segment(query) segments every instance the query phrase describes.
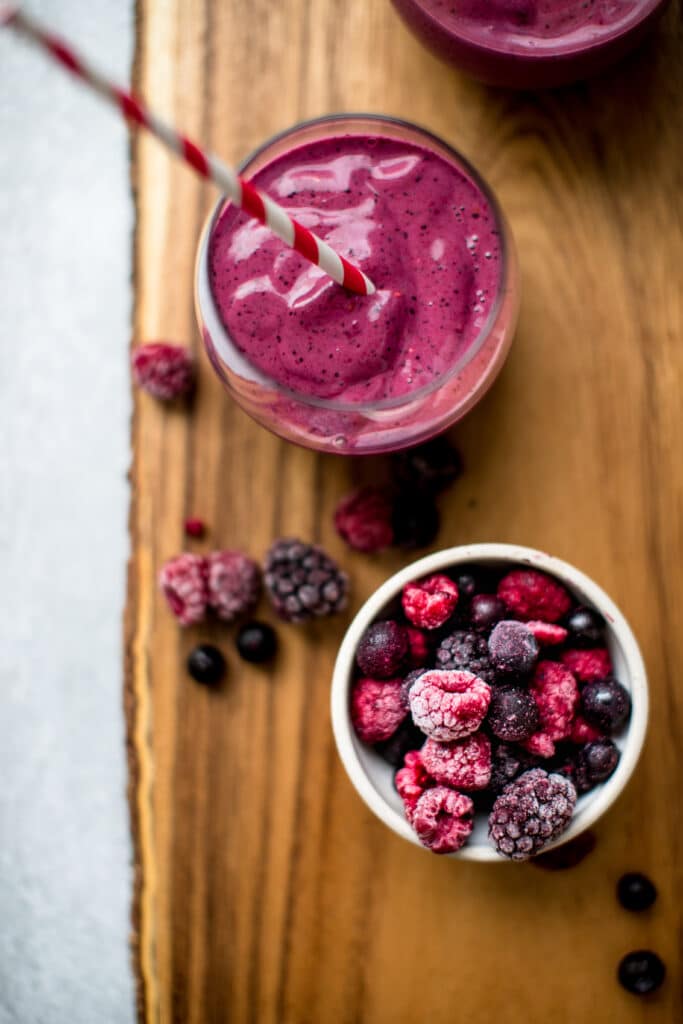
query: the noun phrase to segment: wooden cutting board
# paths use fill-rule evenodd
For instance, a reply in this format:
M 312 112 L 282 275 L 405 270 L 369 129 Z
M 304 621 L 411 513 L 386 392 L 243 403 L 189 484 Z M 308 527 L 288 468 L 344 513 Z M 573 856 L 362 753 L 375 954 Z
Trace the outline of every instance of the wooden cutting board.
M 142 394 L 134 399 L 131 529 L 132 542 L 125 635 L 130 801 L 135 848 L 134 953 L 140 1021 L 240 1024 L 449 1022 L 532 1024 L 671 1022 L 683 1018 L 680 965 L 682 886 L 681 769 L 683 630 L 683 295 L 683 35 L 679 7 L 672 10 L 640 53 L 592 84 L 545 94 L 515 94 L 480 87 L 432 59 L 406 31 L 387 0 L 139 0 L 135 84 L 155 108 L 235 162 L 268 136 L 305 117 L 351 109 L 390 113 L 421 123 L 462 149 L 496 188 L 517 238 L 525 284 L 521 323 L 508 363 L 495 389 L 454 433 L 468 463 L 465 476 L 446 500 L 439 546 L 492 539 L 540 546 L 579 565 L 611 593 L 631 621 L 643 647 L 652 686 L 652 721 L 643 761 L 626 795 L 597 829 L 597 850 L 574 870 L 550 873 L 531 866 L 476 866 L 438 859 L 395 837 L 370 815 L 348 782 L 334 751 L 328 712 L 329 674 L 346 622 L 374 587 L 407 560 L 399 553 L 370 558 L 347 552 L 332 529 L 332 508 L 356 479 L 375 473 L 373 464 L 316 455 L 280 442 L 247 418 L 222 391 L 200 349 L 193 308 L 193 265 L 198 234 L 215 195 L 150 139 L 134 139 L 136 340 L 167 338 L 190 343 L 199 352 L 200 388 L 191 413 L 162 407 Z M 229 628 L 179 630 L 156 590 L 155 577 L 163 561 L 183 549 L 238 546 L 260 557 L 274 537 L 293 534 L 323 543 L 350 570 L 355 594 L 347 616 L 309 628 L 278 626 L 282 652 L 272 670 L 248 669 L 236 657 Z M 617 986 L 614 969 L 622 953 L 639 946 L 657 949 L 669 966 L 669 979 L 647 1006 Z M 199 639 L 219 643 L 229 660 L 229 680 L 218 693 L 190 683 L 183 667 L 187 653 Z M 614 882 L 625 869 L 645 870 L 656 880 L 661 898 L 649 914 L 629 915 L 614 901 Z M 187 542 L 181 524 L 192 513 L 211 524 L 206 542 Z

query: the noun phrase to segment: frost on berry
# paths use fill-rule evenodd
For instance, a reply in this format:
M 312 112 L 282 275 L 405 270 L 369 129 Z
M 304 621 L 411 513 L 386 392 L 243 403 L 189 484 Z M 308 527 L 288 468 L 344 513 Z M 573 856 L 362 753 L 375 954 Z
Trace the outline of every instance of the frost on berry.
M 536 768 L 528 771 L 506 786 L 495 802 L 489 818 L 489 835 L 499 853 L 514 860 L 524 860 L 534 855 L 564 832 L 570 823 L 576 801 L 576 789 L 570 780 L 559 774 L 550 774 L 542 769 Z
M 575 679 L 571 671 L 556 662 L 542 661 L 536 667 L 530 687 L 530 691 L 535 700 L 538 710 L 540 725 L 540 731 L 556 742 L 569 738 L 579 699 L 579 690 Z
M 380 680 L 364 677 L 356 681 L 351 692 L 351 717 L 356 733 L 362 741 L 373 744 L 388 739 L 396 730 L 407 715 L 401 696 L 402 679 Z
M 261 591 L 261 569 L 255 561 L 239 551 L 230 550 L 212 552 L 206 558 L 208 602 L 218 617 L 224 621 L 229 622 L 251 610 L 257 604 Z
M 131 355 L 131 363 L 134 380 L 138 386 L 157 399 L 168 401 L 181 397 L 189 393 L 194 385 L 194 365 L 192 357 L 188 350 L 182 347 L 163 342 L 152 342 L 135 347 Z
M 481 731 L 463 739 L 444 744 L 431 738 L 424 744 L 421 753 L 422 762 L 429 773 L 438 783 L 459 789 L 470 790 L 481 790 L 488 786 L 491 776 L 491 745 L 487 736 Z
M 412 824 L 422 844 L 436 854 L 444 854 L 457 851 L 464 845 L 472 832 L 474 821 L 474 809 L 472 800 L 465 795 L 443 786 L 438 786 L 427 790 L 419 798 L 412 813 Z
M 603 679 L 611 675 L 613 669 L 611 659 L 607 648 L 592 648 L 590 649 L 570 649 L 563 652 L 559 657 L 562 662 L 576 677 L 582 683 Z
M 206 564 L 203 557 L 194 554 L 184 553 L 168 561 L 163 567 L 159 575 L 159 586 L 172 612 L 182 626 L 187 626 L 201 622 L 205 617 L 207 607 Z
M 350 493 L 340 501 L 335 512 L 334 520 L 337 531 L 350 547 L 365 553 L 372 553 L 380 551 L 391 546 L 395 537 L 392 524 L 393 508 L 391 498 L 385 489 L 374 487 L 367 487 Z
M 476 731 L 485 717 L 491 698 L 491 687 L 472 673 L 464 671 L 430 670 L 422 674 L 411 687 L 409 694 L 410 707 L 414 722 L 425 734 L 443 742 L 459 739 Z
M 405 628 L 392 619 L 373 623 L 365 630 L 359 642 L 356 654 L 356 660 L 362 674 L 376 678 L 390 678 L 399 674 L 407 658 L 409 641 Z
M 516 569 L 505 575 L 498 585 L 497 593 L 512 613 L 522 620 L 539 620 L 549 623 L 557 622 L 570 610 L 572 603 L 569 593 L 558 581 L 539 571 L 530 569 Z
M 407 618 L 414 626 L 430 630 L 439 628 L 449 619 L 455 610 L 458 600 L 458 587 L 448 576 L 436 574 L 422 580 L 409 583 L 402 590 L 402 607 Z

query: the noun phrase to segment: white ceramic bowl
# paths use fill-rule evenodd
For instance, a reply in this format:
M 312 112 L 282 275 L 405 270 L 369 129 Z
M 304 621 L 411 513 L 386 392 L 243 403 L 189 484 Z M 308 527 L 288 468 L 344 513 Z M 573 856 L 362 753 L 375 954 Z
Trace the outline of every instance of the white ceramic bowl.
M 370 809 L 391 829 L 406 840 L 420 846 L 418 838 L 404 817 L 401 800 L 393 786 L 394 769 L 355 735 L 349 712 L 349 689 L 353 680 L 355 653 L 362 634 L 373 621 L 388 616 L 405 583 L 435 572 L 445 571 L 471 563 L 497 565 L 522 564 L 547 572 L 563 582 L 579 601 L 597 610 L 607 622 L 606 640 L 614 665 L 615 675 L 631 694 L 632 712 L 628 727 L 615 741 L 622 754 L 617 768 L 608 781 L 578 799 L 571 825 L 563 835 L 546 849 L 566 843 L 596 822 L 620 795 L 635 768 L 643 745 L 648 717 L 648 689 L 645 668 L 638 644 L 624 616 L 610 598 L 595 582 L 568 563 L 531 548 L 504 544 L 479 544 L 451 548 L 431 554 L 413 563 L 391 577 L 377 589 L 361 608 L 350 625 L 340 648 L 333 675 L 331 698 L 332 724 L 338 751 L 351 782 Z M 483 862 L 510 863 L 498 854 L 488 839 L 485 815 L 479 815 L 467 846 L 450 857 Z

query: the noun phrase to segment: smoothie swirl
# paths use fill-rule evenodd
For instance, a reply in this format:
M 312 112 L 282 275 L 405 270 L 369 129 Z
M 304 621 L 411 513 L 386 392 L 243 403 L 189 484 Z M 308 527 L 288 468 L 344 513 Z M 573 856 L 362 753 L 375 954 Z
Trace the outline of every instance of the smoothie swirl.
M 495 214 L 482 192 L 462 171 L 434 152 L 399 139 L 344 135 L 302 145 L 274 159 L 254 175 L 253 182 L 279 202 L 291 214 L 364 270 L 377 286 L 377 293 L 369 298 L 350 294 L 230 204 L 224 207 L 211 233 L 208 255 L 209 280 L 216 308 L 234 344 L 259 371 L 289 390 L 307 396 L 358 403 L 408 395 L 445 375 L 476 341 L 488 321 L 501 281 L 501 245 Z

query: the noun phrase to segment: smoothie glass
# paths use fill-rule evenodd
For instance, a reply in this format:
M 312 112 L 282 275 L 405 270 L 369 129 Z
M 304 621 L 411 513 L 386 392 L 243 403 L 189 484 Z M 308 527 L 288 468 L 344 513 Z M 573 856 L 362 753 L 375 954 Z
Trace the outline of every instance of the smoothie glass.
M 555 87 L 595 74 L 619 59 L 638 43 L 669 0 L 391 0 L 408 26 L 434 53 L 488 84 L 522 89 Z
M 416 145 L 442 158 L 475 188 L 481 205 L 485 203 L 499 242 L 499 273 L 487 320 L 465 350 L 439 377 L 413 392 L 369 401 L 349 401 L 317 397 L 286 386 L 263 372 L 237 347 L 223 321 L 211 286 L 210 245 L 212 234 L 228 204 L 222 199 L 210 215 L 199 242 L 195 279 L 195 302 L 200 329 L 212 365 L 232 396 L 253 418 L 279 436 L 309 448 L 341 454 L 371 454 L 405 448 L 431 438 L 461 418 L 481 398 L 498 374 L 509 348 L 517 318 L 519 302 L 519 271 L 511 234 L 494 196 L 470 165 L 446 143 L 416 126 L 389 118 L 357 114 L 326 117 L 301 124 L 267 142 L 243 163 L 241 171 L 249 178 L 280 156 L 309 143 L 352 136 L 397 140 Z

